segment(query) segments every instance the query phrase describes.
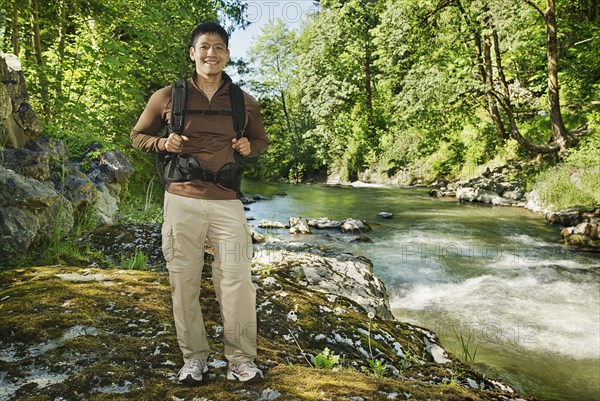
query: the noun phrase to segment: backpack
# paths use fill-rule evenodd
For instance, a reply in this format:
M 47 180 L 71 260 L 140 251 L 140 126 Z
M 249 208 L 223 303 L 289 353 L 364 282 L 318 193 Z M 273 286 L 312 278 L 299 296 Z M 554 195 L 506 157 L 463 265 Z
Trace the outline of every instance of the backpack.
M 243 170 L 243 158 L 238 152 L 234 151 L 234 163 L 227 163 L 216 172 L 202 168 L 196 158 L 189 154 L 156 153 L 156 164 L 159 177 L 166 190 L 171 182 L 182 182 L 194 179 L 200 179 L 218 184 L 235 191 L 238 197 L 241 198 L 241 177 Z M 231 107 L 232 111 L 216 110 L 186 110 L 187 96 L 187 79 L 181 79 L 172 85 L 172 95 L 171 118 L 170 124 L 166 125 L 163 131 L 163 137 L 168 137 L 171 132 L 181 135 L 183 130 L 185 114 L 220 115 L 231 115 L 237 140 L 243 137 L 245 125 L 245 105 L 243 92 L 239 86 L 233 83 L 229 84 Z

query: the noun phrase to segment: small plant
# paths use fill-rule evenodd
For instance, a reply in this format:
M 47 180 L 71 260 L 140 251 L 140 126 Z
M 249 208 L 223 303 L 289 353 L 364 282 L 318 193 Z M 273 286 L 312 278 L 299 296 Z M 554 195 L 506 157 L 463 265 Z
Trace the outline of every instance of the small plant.
M 442 383 L 443 384 L 444 384 L 455 387 L 459 385 L 458 379 L 454 376 L 452 376 L 449 380 L 447 377 L 443 378 Z
M 294 279 L 295 283 L 300 283 L 304 277 L 304 272 L 302 268 L 300 267 L 294 270 L 293 271 Z
M 321 369 L 332 369 L 334 365 L 338 363 L 340 356 L 335 354 L 326 347 L 322 352 L 311 358 L 311 360 L 315 367 Z
M 122 268 L 129 270 L 148 270 L 147 264 L 148 260 L 146 255 L 140 250 L 136 249 L 133 255 L 122 263 Z
M 372 320 L 375 316 L 374 312 L 369 312 L 368 315 L 369 320 L 368 327 L 368 341 L 369 353 L 371 357 L 371 359 L 374 359 L 373 356 L 371 344 L 371 324 Z
M 464 337 L 462 332 L 460 332 L 455 328 L 453 327 L 456 339 L 457 339 L 461 348 L 462 360 L 467 363 L 474 363 L 476 357 L 477 349 L 477 345 L 474 346 L 474 350 L 473 347 L 475 339 L 472 332 L 470 330 L 467 338 Z
M 369 362 L 369 367 L 363 366 L 361 368 L 362 372 L 370 374 L 376 377 L 383 377 L 387 372 L 387 366 L 383 364 L 380 360 L 376 359 L 375 360 L 369 359 L 367 359 L 368 364 Z
M 418 357 L 413 354 L 411 350 L 406 350 L 404 354 L 404 358 L 400 365 L 399 364 L 399 369 L 400 373 L 409 368 L 419 361 Z

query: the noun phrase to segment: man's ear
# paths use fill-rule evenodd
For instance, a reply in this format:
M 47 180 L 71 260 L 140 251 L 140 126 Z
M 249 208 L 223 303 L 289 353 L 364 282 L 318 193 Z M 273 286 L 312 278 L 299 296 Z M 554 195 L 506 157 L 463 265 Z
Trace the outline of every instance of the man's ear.
M 192 61 L 196 60 L 195 59 L 195 51 L 193 47 L 190 47 L 189 52 L 189 56 Z

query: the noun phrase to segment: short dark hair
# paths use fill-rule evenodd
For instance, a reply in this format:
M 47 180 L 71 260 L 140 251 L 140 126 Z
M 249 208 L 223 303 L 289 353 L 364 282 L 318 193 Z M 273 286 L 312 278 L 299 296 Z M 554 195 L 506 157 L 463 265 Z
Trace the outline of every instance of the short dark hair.
M 192 32 L 189 46 L 194 47 L 198 38 L 199 37 L 207 33 L 213 33 L 219 35 L 224 42 L 228 49 L 229 35 L 227 32 L 218 22 L 210 21 L 205 21 L 198 24 Z

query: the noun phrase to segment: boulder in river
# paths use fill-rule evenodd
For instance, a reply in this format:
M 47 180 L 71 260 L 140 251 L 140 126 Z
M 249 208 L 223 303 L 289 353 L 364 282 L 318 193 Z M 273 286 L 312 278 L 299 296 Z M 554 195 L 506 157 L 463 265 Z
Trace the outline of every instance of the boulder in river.
M 299 217 L 294 217 L 294 216 L 289 218 L 289 227 L 290 225 L 289 233 L 292 234 L 312 234 L 307 221 L 305 218 Z
M 342 223 L 339 228 L 340 231 L 344 233 L 363 233 L 373 230 L 364 220 L 359 220 L 352 218 L 346 218 Z
M 339 229 L 342 223 L 341 221 L 333 221 L 326 217 L 320 217 L 322 218 L 318 218 L 308 219 L 307 223 L 308 223 L 309 227 L 313 227 L 319 229 L 333 229 L 331 228 Z
M 267 229 L 285 229 L 286 227 L 283 223 L 276 221 L 268 220 L 264 220 L 264 219 L 259 221 L 258 227 L 260 228 Z

